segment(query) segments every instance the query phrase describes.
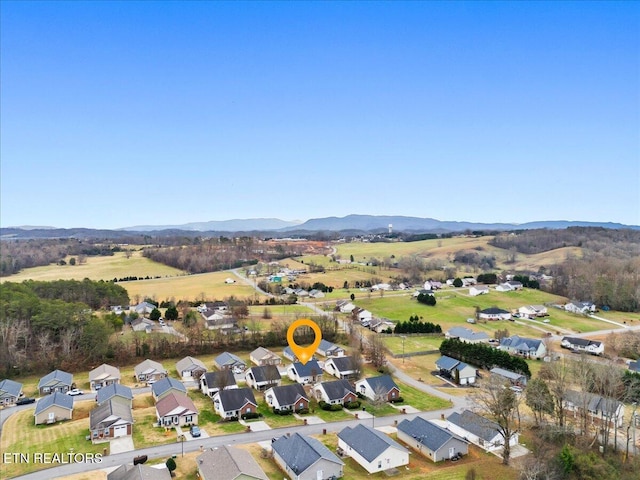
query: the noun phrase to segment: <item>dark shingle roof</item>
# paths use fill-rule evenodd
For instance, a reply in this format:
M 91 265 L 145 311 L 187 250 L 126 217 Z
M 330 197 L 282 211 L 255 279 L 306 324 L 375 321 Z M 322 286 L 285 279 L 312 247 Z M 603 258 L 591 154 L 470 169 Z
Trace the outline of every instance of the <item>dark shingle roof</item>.
M 344 465 L 344 463 L 324 445 L 316 439 L 296 433 L 290 436 L 282 436 L 272 443 L 272 448 L 283 460 L 296 475 L 298 475 L 305 471 L 321 458 L 340 465 Z
M 197 457 L 198 468 L 202 473 L 204 480 L 234 480 L 238 478 L 246 479 L 269 480 L 258 464 L 248 451 L 226 446 L 222 446 L 206 451 Z
M 108 428 L 119 419 L 125 420 L 129 423 L 133 423 L 132 413 L 130 408 L 118 402 L 108 401 L 90 411 L 90 428 L 91 430 Z
M 389 448 L 395 448 L 404 452 L 408 451 L 389 437 L 383 433 L 362 424 L 360 424 L 355 427 L 346 427 L 338 433 L 338 437 L 368 461 L 371 462 Z
M 332 362 L 335 366 L 339 372 L 345 372 L 354 370 L 353 359 L 351 356 L 346 356 L 342 357 L 333 357 L 326 362 Z
M 222 385 L 222 380 L 218 377 L 222 377 L 225 379 L 224 384 L 225 387 L 237 384 L 234 376 L 231 370 L 226 369 L 226 370 L 212 372 L 208 372 L 204 374 L 204 381 L 209 389 L 218 388 Z
M 233 366 L 237 364 L 246 365 L 244 361 L 240 358 L 233 354 L 228 352 L 224 352 L 215 358 L 214 362 L 218 365 L 222 367 L 223 366 Z
M 18 382 L 9 379 L 5 379 L 0 382 L 0 392 L 4 392 L 7 395 L 18 397 L 22 391 L 22 384 Z
M 460 427 L 478 437 L 486 441 L 492 441 L 499 433 L 498 424 L 475 413 L 465 409 L 462 413 L 455 412 L 450 415 L 447 419 L 449 422 Z
M 98 404 L 102 404 L 103 402 L 107 401 L 115 396 L 120 396 L 130 400 L 132 400 L 133 396 L 131 388 L 120 384 L 112 384 L 105 387 L 101 388 L 98 392 L 96 396 L 96 400 Z
M 59 406 L 68 409 L 73 409 L 73 403 L 74 399 L 72 396 L 64 394 L 59 392 L 54 393 L 46 396 L 39 399 L 36 405 L 35 414 L 36 415 L 53 405 Z
M 157 397 L 172 389 L 175 389 L 181 392 L 185 393 L 187 392 L 186 388 L 183 383 L 177 380 L 170 378 L 166 377 L 152 384 L 152 389 L 153 395 Z
M 41 378 L 38 385 L 38 389 L 48 384 L 49 382 L 54 381 L 62 384 L 71 386 L 73 382 L 73 378 L 72 374 L 59 370 L 55 370 Z
M 496 307 L 492 307 L 480 311 L 479 313 L 484 314 L 496 315 L 499 314 L 508 314 L 509 312 L 505 310 Z
M 342 348 L 324 339 L 322 339 L 318 347 L 318 350 L 329 352 L 337 350 L 342 350 Z
M 573 345 L 582 346 L 582 347 L 586 347 L 590 345 L 600 346 L 602 342 L 582 338 L 572 337 L 564 337 L 563 336 L 562 341 L 567 341 Z
M 381 376 L 373 377 L 364 379 L 370 386 L 374 392 L 383 391 L 387 393 L 394 388 L 400 389 L 389 375 L 383 375 Z
M 332 400 L 341 400 L 349 393 L 355 394 L 355 390 L 347 380 L 338 380 L 336 381 L 326 382 L 322 382 L 321 384 L 329 399 Z
M 434 452 L 441 448 L 447 442 L 452 438 L 456 438 L 462 441 L 465 441 L 449 431 L 438 426 L 420 417 L 415 417 L 412 421 L 404 420 L 397 426 L 398 430 L 412 437 L 424 445 L 430 450 Z
M 245 387 L 247 388 L 229 389 L 220 391 L 215 395 L 219 395 L 222 407 L 226 411 L 239 410 L 248 402 L 257 405 L 253 392 L 251 388 Z
M 323 371 L 316 360 L 310 360 L 305 364 L 298 362 L 294 363 L 293 367 L 300 378 L 301 377 L 306 377 L 318 375 L 322 374 Z
M 437 368 L 443 370 L 450 371 L 454 369 L 460 362 L 459 360 L 446 356 L 441 356 L 435 363 Z
M 267 365 L 265 366 L 259 366 L 253 367 L 249 369 L 252 374 L 256 382 L 275 382 L 281 379 L 281 376 L 278 369 L 275 365 Z
M 299 398 L 305 398 L 308 402 L 308 398 L 303 387 L 299 384 L 290 384 L 292 385 L 275 386 L 271 389 L 278 401 L 278 403 L 281 407 L 283 406 L 294 405 Z

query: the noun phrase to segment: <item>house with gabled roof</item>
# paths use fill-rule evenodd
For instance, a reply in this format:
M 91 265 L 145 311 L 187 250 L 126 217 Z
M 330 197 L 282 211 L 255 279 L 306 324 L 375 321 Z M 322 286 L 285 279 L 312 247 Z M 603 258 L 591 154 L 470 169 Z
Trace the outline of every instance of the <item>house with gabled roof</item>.
M 487 343 L 490 339 L 489 335 L 485 332 L 477 332 L 465 327 L 453 327 L 446 332 L 445 337 L 451 339 L 458 338 L 461 342 L 470 343 Z
M 340 357 L 332 357 L 326 360 L 323 367 L 326 372 L 340 379 L 350 379 L 359 375 L 359 371 L 352 356 L 344 356 Z
M 196 458 L 196 462 L 198 470 L 199 478 L 203 480 L 268 480 L 267 476 L 253 457 L 248 451 L 238 448 L 227 446 L 221 446 L 206 450 Z
M 41 396 L 58 392 L 65 393 L 72 389 L 73 381 L 73 375 L 69 373 L 59 370 L 54 370 L 40 379 L 38 386 L 38 390 Z
M 524 318 L 533 319 L 546 316 L 548 311 L 544 305 L 526 305 L 528 306 L 523 306 L 518 309 L 520 316 Z
M 204 363 L 200 360 L 190 356 L 188 356 L 183 358 L 176 363 L 176 369 L 179 375 L 185 380 L 197 379 L 204 374 L 208 370 Z
M 223 418 L 241 417 L 242 414 L 257 412 L 257 403 L 251 388 L 245 387 L 246 388 L 227 389 L 216 392 L 213 397 L 214 410 Z
M 132 435 L 133 419 L 131 408 L 124 405 L 116 401 L 108 400 L 90 411 L 90 432 L 92 441 L 115 438 Z
M 134 465 L 130 464 L 124 464 L 119 467 L 107 475 L 107 480 L 172 480 L 171 474 L 165 465 L 158 468 L 148 466 L 141 464 Z
M 343 477 L 344 462 L 340 459 L 318 440 L 298 433 L 281 436 L 271 444 L 274 460 L 292 480 L 311 480 L 337 478 Z
M 446 356 L 441 356 L 435 363 L 440 372 L 440 374 L 450 378 L 456 383 L 460 385 L 470 385 L 476 383 L 477 370 L 469 365 L 456 359 Z
M 312 384 L 322 380 L 323 371 L 316 360 L 309 360 L 305 365 L 300 362 L 295 362 L 287 368 L 287 375 L 291 380 L 301 384 Z
M 243 372 L 246 368 L 246 363 L 239 357 L 229 352 L 224 352 L 217 356 L 214 361 L 215 365 L 221 370 L 227 369 L 231 369 L 235 373 L 239 373 Z
M 72 418 L 74 397 L 65 394 L 60 392 L 54 392 L 42 398 L 36 403 L 34 415 L 36 425 L 45 424 L 50 424 L 64 420 L 69 420 Z
M 325 357 L 338 356 L 342 356 L 346 353 L 343 348 L 333 343 L 326 340 L 322 339 L 316 351 L 320 355 Z
M 408 465 L 409 461 L 409 451 L 383 433 L 363 424 L 359 424 L 354 427 L 346 427 L 338 433 L 338 448 L 341 453 L 352 458 L 370 474 Z
M 518 355 L 530 358 L 541 358 L 545 356 L 547 352 L 546 347 L 541 339 L 533 339 L 515 335 L 501 339 L 499 348 L 513 355 Z
M 264 366 L 258 366 L 249 368 L 245 373 L 245 380 L 249 386 L 259 391 L 263 391 L 271 387 L 280 385 L 281 381 L 281 375 L 276 365 L 266 365 Z
M 592 425 L 599 425 L 608 424 L 612 427 L 622 428 L 624 423 L 624 404 L 614 398 L 605 397 L 587 392 L 569 390 L 565 393 L 564 400 L 564 409 L 568 412 L 567 417 L 577 418 L 584 412 Z
M 434 462 L 450 459 L 460 454 L 465 455 L 468 453 L 468 442 L 454 433 L 420 417 L 416 417 L 412 420 L 403 420 L 397 427 L 397 438 L 412 448 L 425 456 Z
M 0 406 L 5 406 L 14 405 L 17 400 L 19 399 L 23 392 L 22 393 L 23 388 L 21 383 L 9 379 L 5 379 L 0 382 Z
M 474 285 L 469 288 L 469 295 L 472 296 L 476 296 L 486 294 L 490 293 L 489 292 L 489 287 L 486 285 Z
M 132 407 L 133 394 L 130 387 L 119 384 L 112 384 L 99 390 L 96 395 L 96 401 L 97 405 L 101 405 L 106 402 L 110 401 L 120 403 L 130 408 Z
M 491 376 L 496 376 L 503 380 L 505 383 L 508 382 L 512 385 L 522 387 L 526 386 L 527 382 L 527 376 L 522 374 L 498 367 L 493 367 L 490 371 Z
M 258 366 L 271 365 L 280 365 L 283 359 L 271 351 L 263 347 L 259 347 L 250 353 L 250 360 Z
M 511 313 L 503 309 L 496 307 L 492 307 L 481 310 L 478 314 L 479 319 L 488 320 L 507 320 L 511 319 Z
M 139 317 L 131 321 L 131 326 L 132 330 L 136 332 L 140 332 L 151 333 L 158 326 L 155 322 L 147 318 L 143 317 Z
M 214 397 L 212 396 L 221 389 L 233 389 L 238 388 L 234 374 L 230 369 L 223 370 L 205 373 L 200 379 L 200 389 L 202 393 L 210 397 Z
M 561 341 L 561 347 L 577 351 L 589 353 L 593 355 L 602 355 L 604 352 L 604 346 L 603 342 L 591 340 L 585 338 L 571 337 L 563 337 Z
M 186 394 L 171 392 L 160 399 L 156 404 L 156 413 L 159 425 L 167 427 L 198 425 L 198 411 L 194 403 Z
M 150 314 L 156 307 L 157 309 L 156 305 L 150 303 L 145 301 L 142 302 L 132 307 L 131 307 L 133 311 L 139 315 L 143 315 L 142 316 Z
M 275 386 L 266 390 L 264 394 L 265 400 L 269 406 L 276 410 L 292 410 L 296 411 L 310 408 L 309 407 L 309 400 L 303 387 L 299 384 L 295 384 L 291 385 Z
M 336 380 L 334 381 L 320 382 L 314 385 L 313 390 L 317 400 L 322 400 L 329 404 L 344 404 L 356 401 L 358 397 L 357 397 L 355 389 L 347 380 Z
M 505 443 L 504 438 L 501 434 L 497 423 L 479 415 L 469 410 L 465 410 L 461 413 L 457 412 L 452 413 L 447 419 L 447 429 L 462 438 L 478 446 L 486 451 L 493 451 L 503 448 Z M 512 434 L 509 443 L 512 447 L 518 445 L 519 439 L 519 435 L 517 432 Z
M 116 384 L 120 382 L 121 376 L 120 372 L 118 368 L 107 364 L 103 364 L 89 372 L 89 382 L 91 391 L 95 391 L 112 384 Z
M 148 358 L 134 367 L 134 373 L 137 381 L 151 384 L 167 376 L 167 372 L 163 365 L 158 362 L 149 359 Z
M 591 302 L 572 301 L 564 305 L 564 310 L 574 313 L 586 315 L 591 313 L 595 313 L 597 309 L 595 304 Z
M 168 394 L 173 392 L 174 393 L 186 394 L 187 390 L 183 383 L 177 380 L 172 378 L 166 377 L 154 383 L 151 388 L 153 398 L 156 402 Z
M 355 388 L 356 392 L 375 402 L 381 395 L 388 401 L 394 401 L 400 397 L 400 389 L 394 381 L 389 375 L 381 375 L 381 376 L 366 378 L 360 380 L 355 383 Z

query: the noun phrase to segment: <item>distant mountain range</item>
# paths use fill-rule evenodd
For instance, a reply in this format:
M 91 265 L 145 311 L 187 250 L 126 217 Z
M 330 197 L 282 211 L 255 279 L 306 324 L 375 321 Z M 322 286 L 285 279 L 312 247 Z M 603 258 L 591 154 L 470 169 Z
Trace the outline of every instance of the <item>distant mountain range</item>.
M 271 218 L 243 219 L 220 221 L 197 222 L 178 225 L 146 225 L 121 228 L 116 230 L 78 228 L 62 229 L 51 227 L 35 227 L 31 226 L 0 228 L 0 237 L 5 239 L 16 238 L 85 238 L 89 237 L 112 238 L 125 238 L 137 233 L 160 236 L 179 235 L 195 236 L 206 232 L 210 235 L 247 232 L 257 232 L 279 237 L 297 235 L 301 236 L 316 232 L 341 232 L 349 235 L 388 232 L 390 224 L 393 232 L 426 233 L 437 233 L 471 231 L 507 231 L 545 228 L 552 229 L 560 229 L 577 226 L 640 230 L 640 226 L 608 222 L 559 221 L 539 221 L 520 224 L 510 223 L 484 223 L 449 221 L 442 221 L 430 218 L 399 216 L 350 215 L 343 217 L 331 217 L 311 219 L 302 223 Z

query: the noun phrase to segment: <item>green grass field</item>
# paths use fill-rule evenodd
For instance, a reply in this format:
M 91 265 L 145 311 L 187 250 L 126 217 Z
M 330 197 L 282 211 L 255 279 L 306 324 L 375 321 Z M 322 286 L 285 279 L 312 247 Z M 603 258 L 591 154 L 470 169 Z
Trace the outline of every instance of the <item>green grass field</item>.
M 400 336 L 383 335 L 382 337 L 386 348 L 390 350 L 393 354 L 411 353 L 424 351 L 437 350 L 440 346 L 445 337 L 443 335 L 437 336 L 405 336 L 404 342 Z

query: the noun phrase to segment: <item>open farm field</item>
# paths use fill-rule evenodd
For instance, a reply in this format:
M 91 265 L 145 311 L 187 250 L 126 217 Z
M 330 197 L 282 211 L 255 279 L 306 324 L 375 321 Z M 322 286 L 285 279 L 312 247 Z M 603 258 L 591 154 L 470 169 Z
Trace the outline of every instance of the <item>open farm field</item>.
M 357 281 L 370 281 L 373 279 L 377 279 L 381 282 L 389 283 L 393 278 L 401 273 L 398 269 L 383 269 L 379 267 L 357 266 L 343 266 L 336 269 L 328 270 L 322 273 L 310 273 L 298 275 L 296 283 L 305 282 L 311 285 L 316 282 L 321 282 L 328 286 L 332 286 L 335 288 L 342 288 L 346 280 L 351 287 Z
M 119 283 L 128 291 L 130 297 L 135 304 L 135 298 L 151 298 L 158 301 L 174 299 L 177 301 L 182 299 L 195 301 L 200 300 L 221 300 L 233 296 L 237 298 L 256 298 L 256 292 L 253 287 L 244 283 L 231 272 L 227 271 L 222 271 L 169 278 L 153 279 Z M 237 283 L 229 284 L 224 283 L 227 278 L 233 278 Z M 263 300 L 262 296 L 257 297 Z
M 61 266 L 54 264 L 38 267 L 29 268 L 10 276 L 1 278 L 0 282 L 8 281 L 15 282 L 20 282 L 27 280 L 52 281 L 61 279 L 66 280 L 74 279 L 79 280 L 86 278 L 93 280 L 102 280 L 106 281 L 129 276 L 148 277 L 174 277 L 187 274 L 184 271 L 155 262 L 142 256 L 141 251 L 134 251 L 129 259 L 124 252 L 118 252 L 111 256 L 86 256 L 86 263 L 72 266 L 68 264 L 69 257 L 66 265 Z
M 405 335 L 405 339 L 403 340 L 400 335 L 385 335 L 382 336 L 385 347 L 395 354 L 410 353 L 434 350 L 438 350 L 442 342 L 445 338 L 444 335 L 422 336 L 417 336 Z

